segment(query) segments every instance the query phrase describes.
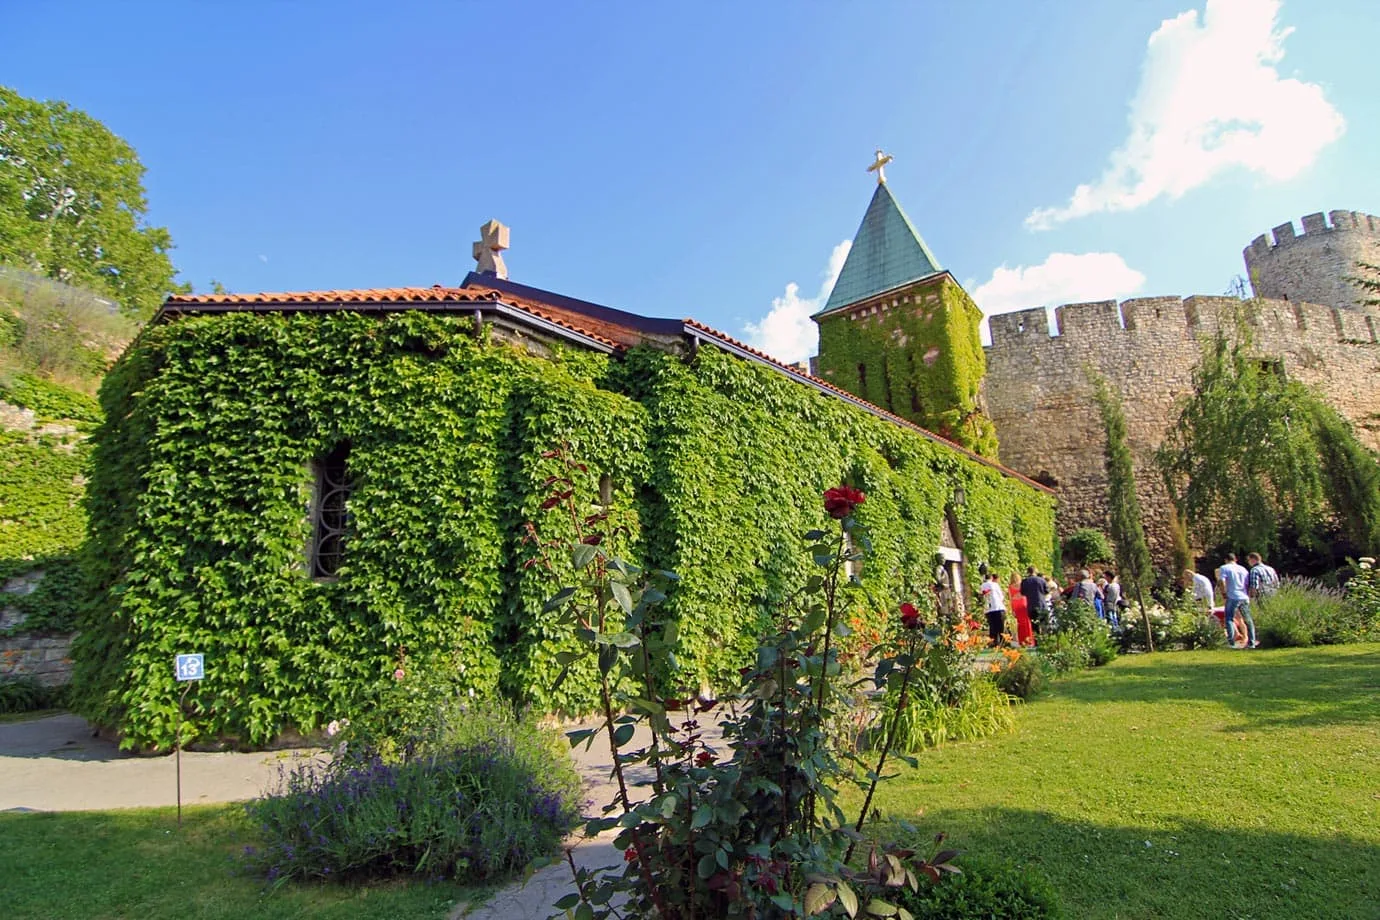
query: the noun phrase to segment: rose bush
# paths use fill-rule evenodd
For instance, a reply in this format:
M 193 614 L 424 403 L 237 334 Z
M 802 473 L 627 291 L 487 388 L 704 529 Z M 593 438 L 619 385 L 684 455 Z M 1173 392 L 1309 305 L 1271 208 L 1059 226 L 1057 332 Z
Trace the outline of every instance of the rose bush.
M 839 522 L 837 531 L 811 530 L 803 539 L 817 571 L 791 600 L 741 676 L 741 683 L 721 700 L 705 700 L 675 685 L 676 622 L 657 616 L 673 573 L 640 569 L 604 552 L 596 539 L 601 520 L 578 509 L 555 477 L 550 510 L 562 509 L 574 525 L 576 539 L 542 544 L 537 527 L 528 531 L 545 553 L 568 552 L 579 581 L 553 596 L 547 608 L 564 612 L 584 648 L 564 654 L 567 668 L 586 655 L 597 663 L 603 714 L 601 725 L 569 733 L 574 746 L 602 739 L 612 751 L 616 796 L 603 815 L 586 821 L 590 836 L 618 828 L 615 845 L 625 852 L 621 864 L 590 869 L 571 866 L 578 889 L 555 905 L 575 918 L 654 917 L 666 920 L 695 917 L 785 918 L 829 913 L 910 918 L 909 910 L 893 905 L 887 894 L 956 871 L 951 850 L 917 851 L 868 841 L 866 866 L 854 869 L 849 861 L 874 816 L 871 801 L 893 751 L 898 720 L 887 721 L 868 760 L 832 744 L 826 723 L 857 700 L 847 690 L 837 644 L 852 635 L 843 611 L 865 604 L 877 609 L 857 577 L 846 574 L 869 551 L 868 537 L 851 514 L 866 498 L 856 487 L 840 486 L 825 493 L 823 513 Z M 915 605 L 900 610 L 901 628 L 872 649 L 878 660 L 870 678 L 874 688 L 907 699 L 924 652 L 940 635 L 926 629 Z M 837 791 L 851 782 L 864 792 L 857 816 L 845 816 Z M 713 711 L 722 730 L 722 750 L 709 747 L 703 724 Z M 650 729 L 649 741 L 634 743 L 638 724 Z

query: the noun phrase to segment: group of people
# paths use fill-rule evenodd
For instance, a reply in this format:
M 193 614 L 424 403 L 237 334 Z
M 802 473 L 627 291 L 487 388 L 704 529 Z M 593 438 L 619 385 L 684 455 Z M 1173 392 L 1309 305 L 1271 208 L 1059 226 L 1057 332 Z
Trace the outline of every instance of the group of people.
M 1033 645 L 1040 624 L 1052 622 L 1054 597 L 1061 596 L 1068 600 L 1084 600 L 1093 606 L 1097 616 L 1115 628 L 1120 626 L 1120 612 L 1128 606 L 1115 572 L 1107 569 L 1096 579 L 1088 568 L 1080 569 L 1078 579 L 1061 589 L 1056 581 L 1030 566 L 1024 578 L 1018 580 L 1014 572 L 1008 586 L 1003 586 L 998 572 L 989 570 L 979 590 L 988 622 L 990 645 L 999 646 L 1006 636 L 1006 614 L 1009 609 L 1017 622 L 1017 642 L 1022 645 Z M 1234 553 L 1228 553 L 1215 575 L 1225 601 L 1224 609 L 1214 607 L 1214 583 L 1208 576 L 1185 569 L 1185 587 L 1190 588 L 1195 601 L 1204 601 L 1208 612 L 1221 617 L 1229 646 L 1234 646 L 1243 638 L 1247 648 L 1259 648 L 1250 606 L 1252 600 L 1274 593 L 1280 582 L 1277 572 L 1255 552 L 1247 555 L 1249 569 L 1240 565 Z
M 1234 647 L 1244 639 L 1244 648 L 1259 648 L 1251 609 L 1252 601 L 1274 594 L 1280 583 L 1280 577 L 1274 568 L 1265 563 L 1259 553 L 1252 552 L 1247 555 L 1248 568 L 1238 564 L 1235 553 L 1226 553 L 1223 565 L 1215 571 L 1216 581 L 1224 599 L 1224 606 L 1219 608 L 1215 606 L 1214 583 L 1206 576 L 1188 569 L 1184 572 L 1186 587 L 1190 587 L 1195 602 L 1203 602 L 1209 613 L 1220 617 L 1229 647 Z
M 1008 585 L 1003 587 L 999 574 L 993 571 L 988 573 L 979 591 L 988 623 L 990 643 L 995 646 L 1001 644 L 1006 633 L 1006 616 L 1008 608 L 1016 620 L 1018 644 L 1031 646 L 1042 624 L 1051 622 L 1053 618 L 1053 599 L 1057 596 L 1085 600 L 1094 607 L 1098 617 L 1115 626 L 1119 625 L 1119 613 L 1126 605 L 1116 573 L 1108 569 L 1095 579 L 1089 569 L 1080 570 L 1079 579 L 1061 589 L 1056 581 L 1030 566 L 1024 578 L 1020 580 L 1014 572 Z

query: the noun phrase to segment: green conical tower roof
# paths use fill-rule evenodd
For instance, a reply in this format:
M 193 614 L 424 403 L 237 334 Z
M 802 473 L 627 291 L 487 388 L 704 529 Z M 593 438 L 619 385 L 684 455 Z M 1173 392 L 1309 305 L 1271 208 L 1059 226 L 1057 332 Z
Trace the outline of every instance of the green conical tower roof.
M 840 308 L 854 304 L 880 293 L 932 275 L 942 270 L 938 262 L 890 192 L 885 182 L 880 181 L 861 223 L 843 267 L 825 306 L 816 316 L 821 316 Z

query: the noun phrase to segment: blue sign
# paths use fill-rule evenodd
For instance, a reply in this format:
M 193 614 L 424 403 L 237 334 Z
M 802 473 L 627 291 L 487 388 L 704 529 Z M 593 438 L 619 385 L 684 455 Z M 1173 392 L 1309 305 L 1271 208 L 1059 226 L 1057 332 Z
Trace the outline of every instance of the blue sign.
M 183 681 L 203 680 L 205 675 L 204 668 L 204 654 L 180 654 L 176 656 L 175 669 L 177 681 Z

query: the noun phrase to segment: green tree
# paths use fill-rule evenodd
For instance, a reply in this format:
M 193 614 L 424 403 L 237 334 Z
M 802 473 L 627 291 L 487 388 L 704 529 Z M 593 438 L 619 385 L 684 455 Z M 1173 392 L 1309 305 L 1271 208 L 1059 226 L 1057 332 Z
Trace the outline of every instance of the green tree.
M 1141 509 L 1137 494 L 1132 454 L 1127 443 L 1127 425 L 1121 401 L 1100 374 L 1090 370 L 1088 374 L 1093 384 L 1095 398 L 1099 406 L 1105 430 L 1105 466 L 1108 479 L 1108 501 L 1111 537 L 1115 547 L 1116 562 L 1125 588 L 1133 593 L 1145 619 L 1146 634 L 1149 651 L 1154 652 L 1153 635 L 1143 595 L 1143 587 L 1153 576 L 1153 565 L 1143 526 Z
M 1367 550 L 1380 544 L 1380 468 L 1374 455 L 1358 442 L 1350 425 L 1306 386 L 1287 377 L 1280 362 L 1263 358 L 1253 350 L 1249 327 L 1240 321 L 1233 336 L 1222 330 L 1207 343 L 1194 377 L 1193 390 L 1156 457 L 1176 507 L 1201 545 L 1225 544 L 1269 552 L 1285 525 L 1316 546 L 1327 523 L 1339 520 L 1348 538 Z
M 73 285 L 94 289 L 117 300 L 126 312 L 141 319 L 150 316 L 167 294 L 181 289 L 172 282 L 175 270 L 168 255 L 173 243 L 166 228 L 149 226 L 145 220 L 147 205 L 143 183 L 144 168 L 132 148 L 97 120 L 65 103 L 30 100 L 0 85 L 0 262 L 16 265 Z

